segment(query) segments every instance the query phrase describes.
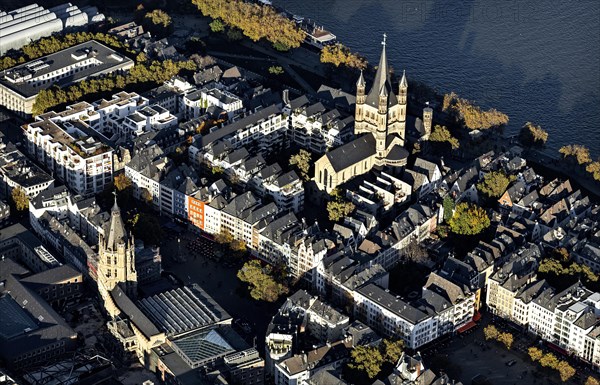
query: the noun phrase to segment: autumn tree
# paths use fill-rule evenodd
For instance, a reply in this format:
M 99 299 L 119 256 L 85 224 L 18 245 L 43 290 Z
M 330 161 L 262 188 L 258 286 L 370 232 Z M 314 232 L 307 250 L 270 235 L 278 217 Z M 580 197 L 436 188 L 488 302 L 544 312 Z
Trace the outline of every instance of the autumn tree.
M 328 63 L 333 64 L 336 68 L 342 65 L 350 68 L 365 69 L 367 65 L 367 60 L 355 53 L 351 52 L 349 48 L 340 43 L 325 46 L 321 51 L 320 60 L 323 63 Z
M 586 167 L 586 171 L 591 174 L 595 181 L 600 181 L 600 158 L 599 160 L 589 163 Z
M 586 379 L 585 385 L 600 385 L 600 381 L 597 379 L 591 376 L 588 376 L 587 381 Z
M 499 334 L 500 334 L 497 328 L 493 325 L 489 325 L 484 328 L 484 335 L 487 341 L 488 340 L 495 340 L 497 339 Z
M 305 32 L 301 31 L 295 23 L 275 10 L 272 6 L 248 2 L 241 0 L 192 0 L 202 14 L 211 18 L 221 20 L 224 25 L 237 28 L 246 36 L 254 41 L 265 39 L 274 45 L 276 44 L 291 48 L 298 48 L 305 38 Z
M 433 130 L 428 139 L 430 142 L 447 143 L 450 145 L 453 150 L 459 149 L 460 144 L 457 138 L 453 137 L 449 130 L 445 126 L 435 125 Z
M 392 340 L 384 339 L 380 346 L 380 349 L 382 354 L 383 360 L 394 365 L 395 365 L 401 356 L 403 351 L 404 346 L 404 342 L 401 340 Z
M 270 266 L 263 266 L 259 260 L 252 260 L 245 263 L 242 268 L 238 271 L 237 276 L 241 281 L 246 283 L 249 285 L 251 297 L 256 300 L 260 300 L 268 302 L 274 302 L 282 295 L 287 293 L 288 291 L 287 287 L 275 280 L 272 275 L 272 271 Z
M 300 175 L 305 182 L 310 178 L 309 173 L 311 162 L 312 157 L 311 153 L 303 149 L 302 149 L 296 154 L 291 156 L 289 162 L 290 166 L 294 166 L 300 173 Z
M 340 200 L 340 201 L 335 200 L 333 201 L 328 201 L 327 206 L 328 216 L 330 220 L 336 222 L 342 219 L 347 216 L 355 210 L 355 206 L 352 202 L 344 201 Z
M 504 173 L 500 171 L 493 171 L 486 174 L 481 182 L 477 184 L 477 189 L 486 196 L 490 198 L 498 198 L 502 196 L 508 187 L 508 186 L 513 179 L 514 181 L 514 177 L 508 176 Z
M 381 367 L 383 363 L 383 355 L 377 347 L 360 345 L 353 348 L 351 352 L 351 361 L 348 365 L 349 368 L 363 372 L 371 379 L 375 378 L 381 370 Z
M 536 146 L 537 147 L 542 147 L 546 144 L 548 137 L 548 132 L 541 128 L 541 126 L 528 122 L 521 128 L 520 135 L 520 140 L 522 144 L 528 147 Z
M 222 244 L 230 244 L 234 239 L 233 235 L 227 230 L 226 229 L 222 229 L 219 233 L 215 234 L 214 239 L 217 243 Z
M 556 369 L 559 373 L 560 377 L 563 382 L 565 382 L 569 380 L 575 375 L 576 371 L 568 362 L 564 361 L 561 361 L 557 364 Z
M 410 242 L 406 247 L 401 250 L 403 256 L 410 261 L 417 263 L 422 263 L 428 260 L 428 253 L 426 249 L 415 239 Z
M 454 93 L 448 94 L 444 95 L 443 106 L 443 111 L 450 113 L 456 118 L 456 120 L 463 123 L 465 127 L 471 130 L 483 130 L 495 127 L 505 126 L 509 120 L 507 115 L 494 109 L 490 109 L 486 111 L 475 105 L 470 101 L 459 97 Z
M 490 226 L 490 220 L 484 209 L 473 204 L 465 203 L 459 203 L 456 207 L 456 209 L 452 217 L 449 222 L 449 225 L 452 232 L 459 235 L 477 235 Z
M 565 145 L 559 149 L 559 153 L 563 155 L 564 158 L 568 158 L 571 157 L 575 159 L 579 165 L 590 163 L 591 161 L 590 153 L 588 148 L 582 145 Z
M 557 368 L 559 361 L 555 355 L 551 353 L 546 353 L 540 358 L 539 362 L 541 366 L 550 368 L 554 369 Z
M 538 348 L 534 347 L 530 347 L 528 350 L 528 354 L 530 358 L 533 362 L 537 362 L 538 361 L 542 358 L 543 354 L 542 350 Z
M 154 35 L 165 36 L 168 34 L 172 25 L 172 19 L 164 10 L 156 9 L 152 11 L 145 14 L 144 19 L 144 24 Z
M 244 253 L 248 250 L 247 249 L 246 243 L 242 240 L 235 239 L 230 242 L 229 247 L 230 247 L 232 251 L 239 253 Z
M 144 188 L 142 188 L 140 195 L 140 199 L 145 203 L 149 205 L 151 205 L 153 200 L 153 198 L 152 194 L 148 189 Z
M 504 333 L 499 333 L 497 339 L 497 341 L 505 345 L 506 349 L 510 350 L 514 341 L 513 336 L 511 333 L 506 332 Z
M 123 191 L 131 188 L 132 186 L 132 180 L 129 178 L 123 173 L 119 174 L 114 177 L 114 184 L 115 188 L 119 191 Z
M 11 192 L 11 197 L 15 207 L 17 211 L 24 211 L 28 209 L 29 207 L 29 199 L 25 191 L 25 190 L 20 187 L 14 187 Z

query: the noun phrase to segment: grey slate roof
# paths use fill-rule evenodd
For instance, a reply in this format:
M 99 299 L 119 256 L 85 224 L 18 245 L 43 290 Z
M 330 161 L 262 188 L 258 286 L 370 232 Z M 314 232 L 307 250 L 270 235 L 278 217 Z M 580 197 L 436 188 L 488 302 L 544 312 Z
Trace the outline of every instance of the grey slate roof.
M 148 318 L 123 291 L 118 284 L 110 293 L 111 296 L 117 306 L 127 317 L 148 339 L 153 336 L 161 333 L 154 324 Z
M 327 157 L 335 171 L 340 171 L 372 156 L 376 154 L 375 141 L 374 135 L 367 134 L 358 138 L 331 151 L 326 153 Z
M 409 322 L 413 324 L 416 324 L 430 317 L 429 315 L 418 309 L 406 302 L 374 284 L 370 283 L 356 290 L 362 295 Z

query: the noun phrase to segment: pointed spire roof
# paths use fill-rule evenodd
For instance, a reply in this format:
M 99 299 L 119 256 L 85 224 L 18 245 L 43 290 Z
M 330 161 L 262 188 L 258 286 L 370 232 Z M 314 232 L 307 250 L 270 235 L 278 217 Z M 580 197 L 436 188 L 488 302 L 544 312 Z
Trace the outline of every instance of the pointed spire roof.
M 111 211 L 111 216 L 108 228 L 106 232 L 106 243 L 105 247 L 109 250 L 116 250 L 118 244 L 126 244 L 128 239 L 127 233 L 121 214 L 120 209 L 117 203 L 116 191 L 114 193 L 115 197 L 115 201 Z
M 396 96 L 392 90 L 392 87 L 390 79 L 386 53 L 386 41 L 387 35 L 383 34 L 382 50 L 376 74 L 373 85 L 366 99 L 366 103 L 376 107 L 379 105 L 379 96 L 385 93 L 389 94 L 388 105 L 396 104 L 397 102 Z M 385 91 L 381 90 L 385 87 Z
M 363 69 L 362 71 L 361 69 L 359 78 L 357 82 L 356 84 L 358 86 L 356 87 L 361 86 L 365 86 L 366 84 L 363 73 Z
M 400 87 L 403 88 L 408 88 L 408 85 L 406 76 L 406 72 L 404 69 L 402 78 L 400 82 Z

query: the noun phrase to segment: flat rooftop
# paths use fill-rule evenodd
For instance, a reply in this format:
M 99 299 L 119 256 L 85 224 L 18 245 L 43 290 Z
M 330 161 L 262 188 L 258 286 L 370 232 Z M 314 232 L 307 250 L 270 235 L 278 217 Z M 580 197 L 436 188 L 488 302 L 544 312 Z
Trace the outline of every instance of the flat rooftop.
M 28 98 L 36 95 L 41 91 L 56 85 L 61 88 L 89 77 L 106 73 L 122 68 L 127 68 L 133 66 L 134 62 L 127 57 L 94 40 L 91 40 L 11 68 L 3 72 L 0 81 L 1 85 L 14 91 L 24 97 Z M 60 76 L 55 72 L 74 65 L 86 59 L 93 59 L 94 66 L 80 67 L 78 71 L 71 74 L 67 72 Z M 40 79 L 49 80 L 45 83 L 36 84 Z

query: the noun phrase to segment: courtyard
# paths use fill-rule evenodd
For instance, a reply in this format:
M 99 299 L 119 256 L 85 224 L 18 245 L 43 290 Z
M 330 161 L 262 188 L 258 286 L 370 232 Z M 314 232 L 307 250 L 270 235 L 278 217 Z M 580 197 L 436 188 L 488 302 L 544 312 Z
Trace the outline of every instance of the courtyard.
M 188 233 L 183 233 L 178 240 L 176 236 L 164 242 L 161 249 L 165 270 L 174 274 L 185 284 L 197 283 L 210 295 L 235 319 L 241 319 L 247 322 L 252 330 L 248 333 L 240 329 L 240 333 L 252 346 L 253 342 L 262 353 L 267 326 L 279 307 L 279 303 L 274 304 L 253 300 L 249 295 L 245 285 L 237 277 L 237 272 L 243 263 L 224 262 L 228 258 L 223 258 L 218 262 L 214 256 L 215 243 L 202 237 Z M 188 248 L 187 244 L 194 245 Z

